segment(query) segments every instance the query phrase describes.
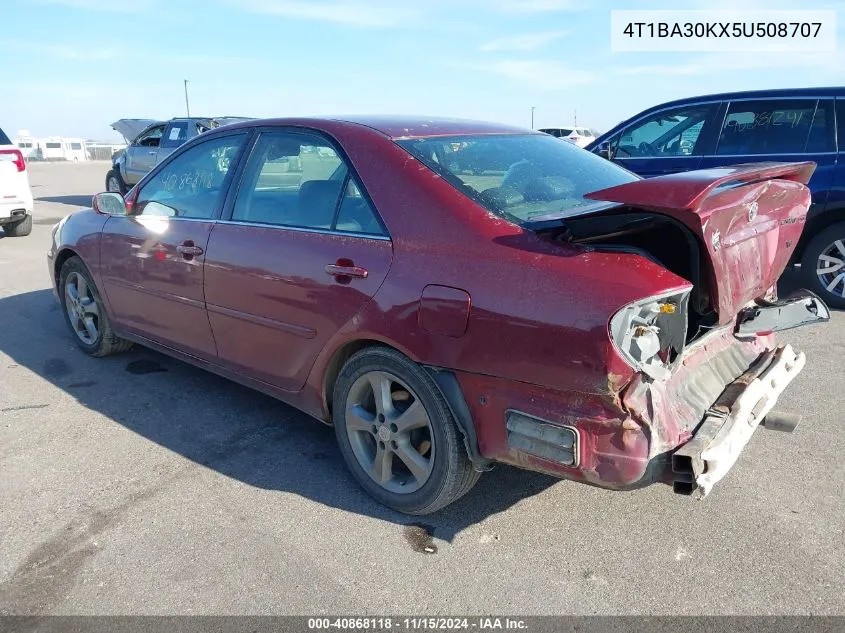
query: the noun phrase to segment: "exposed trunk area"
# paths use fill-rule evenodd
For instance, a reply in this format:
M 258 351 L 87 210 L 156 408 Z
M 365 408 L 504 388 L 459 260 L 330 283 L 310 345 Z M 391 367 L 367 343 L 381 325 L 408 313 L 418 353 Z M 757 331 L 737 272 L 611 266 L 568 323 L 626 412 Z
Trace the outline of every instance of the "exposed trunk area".
M 699 240 L 690 230 L 678 221 L 666 215 L 632 209 L 620 209 L 614 213 L 581 217 L 568 218 L 563 226 L 552 234 L 556 241 L 585 245 L 601 250 L 610 250 L 640 254 L 692 283 L 693 289 L 690 295 L 688 317 L 687 342 L 696 338 L 717 322 L 717 314 L 712 304 L 708 270 Z
M 586 199 L 617 203 L 613 206 L 579 216 L 560 218 L 557 225 L 544 224 L 554 239 L 604 249 L 640 253 L 693 284 L 688 307 L 687 341 L 694 340 L 708 327 L 732 324 L 747 307 L 774 297 L 771 292 L 784 269 L 800 237 L 810 203 L 810 193 L 806 185 L 815 167 L 815 163 L 759 163 L 681 173 L 631 182 L 588 194 Z

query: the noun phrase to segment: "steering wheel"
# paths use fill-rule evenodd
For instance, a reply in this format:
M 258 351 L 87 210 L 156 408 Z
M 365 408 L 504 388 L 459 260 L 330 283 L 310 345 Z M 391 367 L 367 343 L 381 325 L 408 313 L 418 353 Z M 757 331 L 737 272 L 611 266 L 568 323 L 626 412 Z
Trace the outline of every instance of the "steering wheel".
M 651 155 L 655 153 L 654 147 L 650 143 L 643 141 L 638 146 L 638 151 L 643 155 Z

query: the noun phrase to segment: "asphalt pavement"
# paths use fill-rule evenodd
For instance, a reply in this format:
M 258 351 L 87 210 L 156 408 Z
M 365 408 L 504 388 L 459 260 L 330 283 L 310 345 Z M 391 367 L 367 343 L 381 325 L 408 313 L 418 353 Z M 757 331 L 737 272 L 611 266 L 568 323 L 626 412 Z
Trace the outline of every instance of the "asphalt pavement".
M 345 469 L 330 429 L 278 401 L 144 348 L 106 359 L 89 358 L 76 348 L 50 288 L 46 259 L 51 225 L 102 189 L 108 163 L 31 164 L 30 175 L 36 202 L 34 231 L 27 238 L 0 238 L 0 614 L 523 614 L 845 614 L 845 510 L 843 503 L 845 436 L 845 313 L 835 313 L 830 325 L 791 331 L 781 337 L 807 353 L 808 365 L 779 402 L 779 408 L 804 413 L 804 421 L 792 435 L 760 429 L 733 470 L 703 502 L 675 495 L 662 484 L 634 492 L 611 492 L 505 467 L 486 473 L 471 494 L 437 514 L 415 520 L 383 508 L 362 492 Z

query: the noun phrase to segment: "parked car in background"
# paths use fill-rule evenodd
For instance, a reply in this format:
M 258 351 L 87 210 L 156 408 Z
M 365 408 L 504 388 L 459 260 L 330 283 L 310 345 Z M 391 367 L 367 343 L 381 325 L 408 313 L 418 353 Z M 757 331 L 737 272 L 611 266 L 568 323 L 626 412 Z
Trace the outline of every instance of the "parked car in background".
M 125 200 L 118 192 L 95 195 L 94 208 L 75 212 L 54 227 L 47 264 L 72 338 L 87 354 L 106 357 L 138 342 L 271 394 L 334 426 L 342 457 L 361 486 L 377 500 L 404 513 L 433 513 L 468 492 L 491 463 L 502 462 L 609 488 L 626 489 L 664 480 L 680 493 L 708 492 L 729 470 L 759 424 L 791 428 L 797 420 L 771 409 L 806 361 L 788 345 L 777 347 L 772 331 L 829 319 L 824 303 L 809 293 L 777 302 L 772 289 L 800 235 L 811 196 L 806 186 L 813 163 L 726 168 L 645 180 L 603 159 L 544 134 L 495 124 L 442 119 L 364 117 L 352 119 L 279 119 L 244 123 L 206 132 L 179 148 L 141 180 Z M 481 176 L 464 173 L 452 158 L 470 147 L 486 166 L 512 161 L 508 168 Z M 302 160 L 300 173 L 282 168 L 293 157 Z
M 595 131 L 589 128 L 572 126 L 573 127 L 556 127 L 542 128 L 538 131 L 572 142 L 580 147 L 585 147 L 599 135 Z
M 32 229 L 33 198 L 28 178 L 27 165 L 22 152 L 0 128 L 0 225 L 7 237 L 17 237 L 29 235 Z
M 190 118 L 173 118 L 169 121 L 157 121 L 146 119 L 122 119 L 112 124 L 112 128 L 124 136 L 128 144 L 125 150 L 116 152 L 112 159 L 113 165 L 106 177 L 106 191 L 124 193 L 141 179 L 157 164 L 182 144 L 200 134 L 223 125 L 248 120 L 244 117 Z
M 792 257 L 792 263 L 799 266 L 804 285 L 821 296 L 830 305 L 845 309 L 845 87 L 724 93 L 678 100 L 650 108 L 621 123 L 591 143 L 587 148 L 644 177 L 751 162 L 768 161 L 814 161 L 817 166 L 809 185 L 812 192 L 812 201 L 804 231 Z

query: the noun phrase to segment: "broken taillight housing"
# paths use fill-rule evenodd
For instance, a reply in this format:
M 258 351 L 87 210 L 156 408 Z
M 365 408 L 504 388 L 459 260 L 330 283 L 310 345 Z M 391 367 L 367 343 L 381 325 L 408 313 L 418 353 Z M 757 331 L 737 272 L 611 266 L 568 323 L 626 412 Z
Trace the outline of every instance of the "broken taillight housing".
M 630 303 L 617 312 L 610 320 L 610 335 L 616 349 L 627 363 L 634 369 L 642 372 L 654 379 L 660 380 L 668 378 L 671 365 L 683 350 L 686 337 L 687 323 L 687 305 L 689 297 L 689 289 L 650 297 Z

